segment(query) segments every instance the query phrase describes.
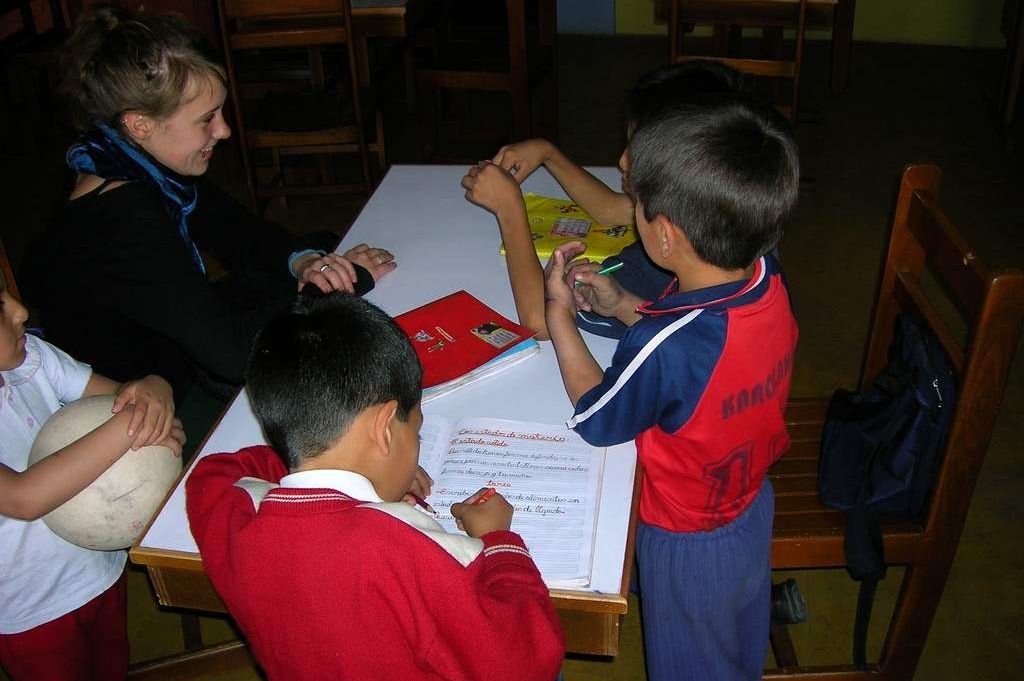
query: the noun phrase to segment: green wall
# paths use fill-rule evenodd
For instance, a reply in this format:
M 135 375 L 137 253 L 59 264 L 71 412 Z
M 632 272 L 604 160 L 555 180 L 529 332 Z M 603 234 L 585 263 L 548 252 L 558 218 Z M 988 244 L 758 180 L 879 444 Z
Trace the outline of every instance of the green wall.
M 998 28 L 1004 0 L 858 0 L 854 28 L 855 40 L 978 47 L 1001 47 L 1006 44 Z M 622 34 L 664 34 L 667 27 L 654 24 L 653 0 L 616 0 L 616 32 Z M 811 37 L 827 38 L 827 34 L 814 32 Z

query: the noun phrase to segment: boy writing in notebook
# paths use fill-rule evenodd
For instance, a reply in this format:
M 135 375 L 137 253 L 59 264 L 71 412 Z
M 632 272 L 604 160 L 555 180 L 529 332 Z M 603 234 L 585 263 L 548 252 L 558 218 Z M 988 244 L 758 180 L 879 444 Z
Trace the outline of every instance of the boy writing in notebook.
M 535 252 L 522 196 L 518 185 L 543 165 L 576 203 L 598 223 L 612 225 L 633 224 L 633 201 L 626 192 L 616 192 L 575 163 L 547 140 L 532 139 L 501 148 L 493 159 L 470 168 L 462 183 L 468 199 L 495 213 L 505 248 L 509 274 L 520 322 L 535 331 L 542 340 L 548 337 L 544 319 L 543 272 Z M 627 134 L 664 109 L 683 103 L 696 103 L 709 96 L 743 90 L 743 76 L 736 71 L 716 62 L 698 60 L 661 68 L 644 75 L 629 93 L 626 103 Z M 672 274 L 654 265 L 644 252 L 638 241 L 601 263 L 577 262 L 576 270 L 589 276 L 603 268 L 622 265 L 613 278 L 623 293 L 628 293 L 637 304 L 658 297 L 671 280 Z M 577 292 L 577 324 L 585 330 L 603 336 L 620 337 L 625 328 L 618 320 L 594 313 L 589 300 L 594 293 L 586 288 Z M 624 150 L 618 162 L 624 173 L 628 160 Z
M 783 275 L 770 250 L 775 246 L 798 192 L 798 153 L 787 123 L 776 111 L 739 96 L 724 97 L 667 111 L 636 129 L 628 146 L 628 183 L 635 200 L 636 225 L 643 247 L 654 263 L 676 274 L 676 283 L 664 297 L 636 308 L 603 298 L 594 308 L 627 324 L 610 366 L 603 372 L 588 350 L 575 323 L 574 283 L 580 275 L 567 271 L 573 247 L 565 244 L 554 253 L 546 269 L 545 317 L 568 395 L 576 411 L 568 424 L 592 445 L 609 445 L 634 439 L 644 472 L 637 539 L 637 566 L 649 679 L 759 680 L 767 651 L 770 607 L 770 549 L 774 494 L 765 471 L 790 445 L 783 418 L 797 336 Z
M 421 366 L 406 336 L 385 313 L 360 298 L 335 293 L 319 299 L 301 297 L 292 310 L 271 321 L 256 338 L 247 373 L 247 390 L 254 411 L 271 445 L 205 457 L 186 482 L 186 510 L 208 576 L 249 641 L 253 654 L 272 680 L 337 679 L 394 681 L 493 678 L 549 681 L 557 676 L 564 652 L 562 631 L 547 590 L 520 536 L 509 530 L 513 509 L 500 494 L 479 492 L 450 510 L 469 536 L 447 534 L 433 518 L 402 500 L 410 491 L 425 497 L 431 481 L 418 469 Z

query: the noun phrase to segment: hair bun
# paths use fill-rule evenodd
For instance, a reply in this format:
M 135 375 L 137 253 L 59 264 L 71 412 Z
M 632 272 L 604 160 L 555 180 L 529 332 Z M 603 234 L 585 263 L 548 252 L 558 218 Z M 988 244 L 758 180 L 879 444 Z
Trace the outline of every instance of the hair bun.
M 96 30 L 103 34 L 109 33 L 121 24 L 132 20 L 134 17 L 133 13 L 114 5 L 103 4 L 101 5 L 95 5 L 88 10 L 85 20 L 93 24 Z

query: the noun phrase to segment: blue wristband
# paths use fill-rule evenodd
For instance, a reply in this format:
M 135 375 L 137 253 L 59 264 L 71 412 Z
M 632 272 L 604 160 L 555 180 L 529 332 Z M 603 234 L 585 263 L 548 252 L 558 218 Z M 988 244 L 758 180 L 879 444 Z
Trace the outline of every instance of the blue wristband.
M 292 276 L 297 279 L 298 275 L 294 269 L 294 265 L 297 260 L 305 255 L 314 254 L 314 253 L 320 256 L 325 256 L 327 252 L 317 249 L 304 249 L 292 253 L 289 257 L 287 263 L 288 269 Z

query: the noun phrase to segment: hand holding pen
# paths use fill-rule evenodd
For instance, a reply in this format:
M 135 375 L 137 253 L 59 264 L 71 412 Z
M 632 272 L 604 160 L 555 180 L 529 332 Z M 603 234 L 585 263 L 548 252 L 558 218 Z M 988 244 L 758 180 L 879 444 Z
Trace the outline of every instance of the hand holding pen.
M 638 317 L 635 312 L 636 305 L 642 304 L 644 300 L 624 289 L 611 274 L 625 266 L 623 262 L 601 269 L 596 263 L 580 262 L 571 265 L 566 275 L 574 284 L 573 292 L 577 309 L 587 312 L 592 312 L 607 317 L 613 317 L 628 325 L 634 323 Z
M 415 504 L 429 514 L 436 517 L 438 513 L 424 499 L 430 495 L 432 486 L 434 481 L 421 467 L 417 466 L 410 489 L 402 499 L 408 503 Z
M 480 537 L 490 532 L 510 529 L 514 510 L 507 500 L 493 488 L 481 488 L 479 491 L 467 498 L 464 502 L 453 504 L 451 508 L 451 512 L 456 521 L 458 527 L 472 537 Z

